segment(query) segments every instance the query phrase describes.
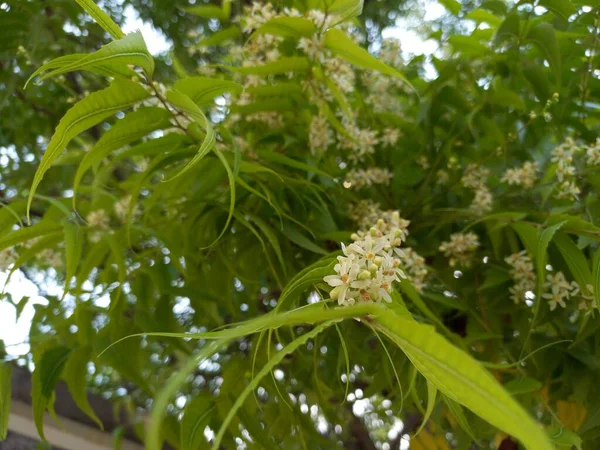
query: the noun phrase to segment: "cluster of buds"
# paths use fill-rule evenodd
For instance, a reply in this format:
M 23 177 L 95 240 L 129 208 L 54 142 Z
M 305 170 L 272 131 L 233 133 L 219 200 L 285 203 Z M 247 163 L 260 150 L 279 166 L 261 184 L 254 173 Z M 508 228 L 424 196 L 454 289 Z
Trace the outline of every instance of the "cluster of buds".
M 356 189 L 360 189 L 366 186 L 371 186 L 377 184 L 389 185 L 389 184 L 393 177 L 393 173 L 388 170 L 375 167 L 367 169 L 350 170 L 346 177 L 346 181 L 345 186 L 352 187 Z
M 489 169 L 480 166 L 476 164 L 469 164 L 466 169 L 461 181 L 461 182 L 464 187 L 473 189 L 475 195 L 470 208 L 471 210 L 480 215 L 492 210 L 493 197 L 486 183 L 490 172 Z
M 560 184 L 556 197 L 560 199 L 565 198 L 572 198 L 577 200 L 580 190 L 575 182 L 575 177 L 574 154 L 581 149 L 572 138 L 567 138 L 564 142 L 552 150 L 551 155 L 551 162 L 557 163 L 556 174 L 557 179 Z
M 366 232 L 359 232 L 352 235 L 354 242 L 347 246 L 342 243 L 343 256 L 338 256 L 338 263 L 334 268 L 336 274 L 325 276 L 323 280 L 333 288 L 330 293 L 331 299 L 336 300 L 339 305 L 350 305 L 360 302 L 380 302 L 382 299 L 390 303 L 393 281 L 400 281 L 400 277 L 405 278 L 404 274 L 400 268 L 401 264 L 399 257 L 405 255 L 400 248 L 406 237 L 408 221 L 402 219 L 397 211 L 390 213 L 389 220 L 382 218 Z
M 528 292 L 532 292 L 535 288 L 536 280 L 533 263 L 525 249 L 523 251 L 513 254 L 505 258 L 505 262 L 511 267 L 510 274 L 515 284 L 509 288 L 510 298 L 517 304 L 522 302 L 527 298 Z

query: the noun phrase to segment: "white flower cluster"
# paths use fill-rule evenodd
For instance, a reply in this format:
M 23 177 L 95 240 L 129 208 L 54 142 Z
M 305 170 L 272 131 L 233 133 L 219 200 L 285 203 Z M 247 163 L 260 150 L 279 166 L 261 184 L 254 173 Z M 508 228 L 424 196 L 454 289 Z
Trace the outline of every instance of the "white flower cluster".
M 250 33 L 263 25 L 270 20 L 280 16 L 289 17 L 300 17 L 301 15 L 299 11 L 293 8 L 285 8 L 282 14 L 277 13 L 271 3 L 264 3 L 256 1 L 249 6 L 244 7 L 244 14 L 236 20 L 243 20 L 242 28 L 245 33 Z
M 430 168 L 430 164 L 428 159 L 427 156 L 423 155 L 420 155 L 416 160 L 417 164 L 420 166 L 425 170 L 429 169 Z
M 533 292 L 535 288 L 536 280 L 533 263 L 526 250 L 524 250 L 518 253 L 515 253 L 505 258 L 505 262 L 511 267 L 510 274 L 515 284 L 509 288 L 510 298 L 517 304 L 524 301 L 528 292 Z
M 406 90 L 406 86 L 398 80 L 382 74 L 378 72 L 364 72 L 361 78 L 363 83 L 367 88 L 369 93 L 365 100 L 373 109 L 374 112 L 388 112 L 401 113 L 403 109 L 402 103 L 400 99 L 397 95 L 389 95 L 396 89 Z
M 343 256 L 338 257 L 338 263 L 334 268 L 336 274 L 325 276 L 323 280 L 333 288 L 330 293 L 331 298 L 338 301 L 339 305 L 350 305 L 360 302 L 379 302 L 383 300 L 390 302 L 393 282 L 405 276 L 400 268 L 401 260 L 397 257 L 404 254 L 399 248 L 405 238 L 407 222 L 400 217 L 396 210 L 391 215 L 391 220 L 379 219 L 376 225 L 370 228 L 367 233 L 358 233 L 353 235 L 354 242 L 347 247 L 342 244 Z
M 596 166 L 600 165 L 600 138 L 598 138 L 595 143 L 591 145 L 586 147 L 587 165 L 592 166 Z
M 265 123 L 269 128 L 274 129 L 280 128 L 284 126 L 284 121 L 283 117 L 279 112 L 275 111 L 263 111 L 250 114 L 245 117 L 248 122 L 256 121 Z
M 478 236 L 471 232 L 467 233 L 455 233 L 450 235 L 450 240 L 442 242 L 439 248 L 439 251 L 443 252 L 445 257 L 449 258 L 449 263 L 452 267 L 459 265 L 466 267 L 470 267 L 472 254 L 480 245 Z
M 542 293 L 542 297 L 547 299 L 550 306 L 550 310 L 554 311 L 559 304 L 562 308 L 566 308 L 565 300 L 569 300 L 571 296 L 575 295 L 579 293 L 579 286 L 574 282 L 568 282 L 562 272 L 558 271 L 554 275 L 548 274 L 546 278 L 546 282 L 544 284 L 544 288 L 550 292 Z
M 119 200 L 119 201 L 115 203 L 114 208 L 115 214 L 121 222 L 125 222 L 128 214 L 132 199 L 130 194 Z M 133 211 L 132 216 L 134 218 L 140 214 L 140 212 L 137 204 L 136 204 Z
M 534 186 L 539 168 L 537 163 L 529 161 L 524 163 L 521 167 L 511 168 L 507 169 L 501 179 L 501 181 L 513 185 L 521 186 L 526 189 L 530 189 Z
M 354 70 L 350 64 L 344 60 L 338 57 L 332 57 L 331 55 L 327 55 L 324 65 L 325 70 L 332 80 L 343 92 L 348 93 L 353 92 L 355 88 L 356 78 Z
M 398 141 L 401 135 L 400 131 L 396 128 L 386 127 L 381 134 L 380 140 L 383 145 L 387 147 L 391 147 L 395 145 Z
M 488 169 L 472 163 L 468 165 L 461 180 L 463 186 L 474 190 L 475 195 L 470 207 L 470 209 L 479 215 L 486 213 L 492 210 L 493 197 L 486 183 L 490 172 Z
M 557 179 L 560 183 L 556 197 L 560 199 L 565 198 L 572 198 L 577 200 L 580 190 L 575 182 L 575 177 L 574 154 L 581 149 L 572 138 L 567 138 L 564 142 L 551 151 L 551 162 L 557 163 L 556 175 Z
M 55 268 L 59 268 L 63 266 L 63 259 L 61 254 L 54 249 L 50 248 L 46 248 L 41 250 L 37 256 L 37 260 L 38 259 L 48 266 Z
M 333 143 L 334 139 L 333 134 L 328 124 L 327 119 L 323 116 L 319 115 L 313 117 L 310 125 L 309 136 L 309 145 L 312 153 L 316 154 L 324 151 Z
M 449 172 L 443 169 L 441 169 L 436 172 L 437 178 L 437 183 L 441 185 L 444 185 L 448 183 L 450 178 Z
M 375 167 L 365 169 L 354 169 L 348 172 L 346 179 L 345 186 L 351 187 L 357 189 L 361 189 L 366 186 L 371 186 L 377 184 L 381 184 L 388 185 L 393 178 L 393 173 L 386 169 Z
M 391 66 L 397 68 L 403 65 L 401 45 L 399 40 L 394 38 L 384 38 L 382 42 L 381 51 L 380 49 L 379 57 L 382 61 Z
M 344 127 L 352 138 L 346 136 L 338 133 L 338 147 L 342 149 L 347 149 L 352 151 L 350 158 L 356 161 L 361 161 L 367 154 L 371 154 L 375 152 L 375 147 L 379 142 L 377 131 L 368 129 L 362 129 L 352 123 L 349 119 L 345 119 L 343 122 Z
M 424 258 L 411 248 L 409 247 L 403 249 L 404 255 L 400 255 L 401 265 L 408 279 L 414 287 L 417 292 L 422 292 L 425 285 L 425 280 L 429 273 L 426 267 Z
M 17 254 L 14 248 L 10 247 L 0 251 L 0 271 L 6 270 L 14 263 L 17 258 Z
M 98 242 L 102 238 L 103 232 L 109 229 L 109 218 L 104 210 L 96 210 L 89 213 L 86 218 L 89 227 L 92 229 L 88 235 L 91 242 Z

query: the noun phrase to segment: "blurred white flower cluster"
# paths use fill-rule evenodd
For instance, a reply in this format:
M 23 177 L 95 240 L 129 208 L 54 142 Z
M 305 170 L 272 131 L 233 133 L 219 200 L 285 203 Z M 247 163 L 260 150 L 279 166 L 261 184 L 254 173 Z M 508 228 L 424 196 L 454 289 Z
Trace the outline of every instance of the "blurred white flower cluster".
M 417 292 L 421 293 L 425 285 L 425 281 L 429 273 L 428 269 L 426 268 L 425 259 L 421 256 L 413 249 L 411 247 L 403 248 L 403 255 L 399 255 L 401 262 L 401 266 L 405 273 L 407 278 L 411 283 Z
M 468 165 L 461 180 L 462 185 L 467 188 L 473 189 L 475 196 L 469 208 L 479 215 L 486 213 L 492 210 L 493 197 L 486 183 L 490 173 L 489 169 L 472 163 Z
M 565 300 L 569 300 L 572 295 L 576 295 L 580 290 L 576 282 L 568 282 L 562 272 L 559 271 L 554 274 L 548 274 L 544 283 L 544 289 L 550 292 L 542 293 L 543 298 L 547 299 L 550 306 L 550 310 L 554 311 L 559 304 L 562 308 L 566 308 Z
M 471 232 L 466 233 L 455 233 L 450 235 L 450 240 L 442 242 L 439 248 L 440 251 L 443 252 L 445 257 L 449 258 L 449 264 L 453 267 L 457 265 L 468 267 L 470 266 L 473 252 L 478 248 L 480 244 L 478 236 Z
M 406 277 L 400 268 L 401 264 L 399 257 L 404 255 L 400 247 L 406 237 L 408 222 L 400 217 L 398 211 L 393 211 L 387 219 L 382 218 L 366 232 L 359 232 L 352 235 L 354 242 L 347 246 L 342 244 L 343 256 L 338 256 L 338 263 L 334 268 L 336 274 L 325 276 L 323 280 L 333 288 L 330 293 L 331 298 L 338 301 L 339 305 L 350 305 L 360 302 L 379 302 L 383 300 L 391 302 L 392 283 Z
M 366 186 L 371 186 L 377 184 L 389 185 L 390 182 L 393 178 L 393 173 L 386 169 L 376 167 L 372 167 L 367 169 L 354 169 L 348 172 L 346 176 L 346 183 L 351 183 L 347 186 L 357 189 L 361 189 Z
M 17 257 L 17 254 L 13 247 L 10 247 L 0 251 L 0 271 L 7 270 L 15 261 Z
M 521 167 L 510 168 L 506 170 L 501 179 L 502 182 L 505 182 L 511 185 L 521 186 L 526 189 L 531 189 L 535 184 L 539 168 L 537 163 L 529 161 L 524 163 Z
M 524 301 L 528 292 L 533 293 L 536 283 L 536 275 L 535 275 L 533 263 L 526 250 L 513 254 L 505 258 L 505 262 L 511 267 L 510 274 L 515 284 L 509 288 L 510 298 L 517 304 Z
M 324 116 L 318 115 L 313 117 L 310 125 L 309 136 L 309 145 L 312 153 L 317 154 L 326 150 L 334 141 L 333 133 L 329 127 L 327 119 Z
M 580 193 L 580 189 L 575 182 L 575 176 L 574 155 L 581 149 L 572 138 L 567 138 L 564 142 L 552 150 L 551 155 L 551 162 L 557 163 L 556 173 L 556 177 L 560 184 L 556 197 L 560 199 L 572 198 L 577 200 Z
M 100 241 L 105 231 L 109 230 L 109 218 L 104 210 L 96 210 L 91 212 L 87 215 L 86 220 L 90 229 L 88 236 L 90 241 L 94 243 Z

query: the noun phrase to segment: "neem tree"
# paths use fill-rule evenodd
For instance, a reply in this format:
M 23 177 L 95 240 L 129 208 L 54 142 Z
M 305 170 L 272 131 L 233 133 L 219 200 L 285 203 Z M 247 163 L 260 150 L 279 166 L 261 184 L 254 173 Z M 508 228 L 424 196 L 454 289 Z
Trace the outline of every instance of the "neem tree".
M 437 78 L 425 79 L 425 58 L 404 56 L 397 41 L 380 39 L 375 33 L 385 22 L 366 27 L 357 19 L 364 5 L 357 0 L 195 5 L 180 11 L 186 34 L 173 39 L 177 51 L 156 67 L 140 32 L 127 34 L 91 0 L 76 0 L 111 41 L 89 53 L 62 54 L 33 71 L 26 45 L 9 58 L 13 73 L 26 75 L 41 95 L 32 100 L 20 86 L 5 86 L 34 112 L 52 116 L 65 106 L 50 104 L 43 97 L 71 85 L 73 101 L 48 141 L 38 123 L 21 132 L 11 131 L 13 151 L 35 142 L 2 170 L 4 203 L 0 211 L 0 264 L 5 271 L 50 275 L 64 285 L 64 293 L 37 307 L 30 335 L 31 354 L 19 360 L 34 362 L 33 395 L 36 422 L 43 438 L 42 414 L 53 405 L 56 381 L 63 377 L 80 408 L 95 419 L 84 386 L 128 407 L 134 417 L 151 416 L 138 431 L 149 449 L 160 449 L 165 440 L 174 448 L 398 448 L 401 434 L 411 436 L 411 448 L 489 448 L 512 436 L 528 449 L 598 448 L 600 399 L 597 384 L 600 286 L 600 196 L 600 145 L 598 137 L 598 7 L 585 0 L 506 3 L 490 0 L 474 5 L 445 0 L 451 26 L 432 27 L 430 37 L 441 44 L 432 62 Z M 4 406 L 9 398 L 10 362 L 0 365 Z M 15 17 L 31 6 L 28 2 L 0 7 Z M 36 169 L 28 194 L 20 183 L 28 168 Z M 396 438 L 387 434 L 399 418 L 406 426 Z M 87 22 L 68 5 L 74 24 Z M 26 301 L 6 297 L 21 311 Z M 0 436 L 7 432 L 3 411 Z

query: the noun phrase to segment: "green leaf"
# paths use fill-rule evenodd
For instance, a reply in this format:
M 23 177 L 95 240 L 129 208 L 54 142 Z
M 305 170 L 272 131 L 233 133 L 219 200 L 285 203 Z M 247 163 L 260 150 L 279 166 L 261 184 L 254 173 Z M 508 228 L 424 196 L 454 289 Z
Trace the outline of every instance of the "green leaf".
M 21 228 L 8 234 L 0 239 L 0 251 L 28 241 L 32 239 L 51 234 L 61 230 L 63 226 L 59 223 L 56 223 L 52 221 L 43 221 L 28 227 Z
M 212 244 L 210 244 L 207 248 L 214 246 L 220 239 L 228 228 L 234 213 L 236 196 L 235 183 L 235 178 L 228 162 L 221 151 L 215 149 L 214 152 L 224 167 L 226 171 L 228 178 L 230 195 L 230 199 L 227 219 L 219 235 Z
M 525 248 L 531 257 L 535 257 L 538 253 L 538 247 L 540 239 L 540 233 L 539 229 L 527 223 L 522 222 L 519 222 L 511 224 L 512 228 L 516 231 Z
M 228 342 L 227 340 L 212 341 L 206 345 L 198 352 L 190 357 L 186 362 L 184 366 L 175 371 L 155 398 L 153 403 L 148 430 L 146 437 L 146 448 L 149 450 L 162 450 L 161 427 L 163 420 L 167 413 L 167 408 L 171 399 L 192 373 L 197 370 L 199 363 L 208 358 L 209 358 Z
M 540 0 L 537 5 L 544 7 L 549 10 L 553 12 L 555 15 L 564 20 L 568 20 L 570 16 L 576 13 L 577 9 L 571 4 L 570 0 Z
M 427 379 L 427 406 L 420 425 L 414 436 L 418 435 L 430 418 L 436 403 L 437 393 L 438 391 L 436 387 L 432 382 Z
M 223 9 L 219 7 L 211 5 L 201 5 L 199 6 L 194 6 L 183 8 L 185 12 L 195 15 L 208 19 L 214 18 L 223 21 L 227 21 L 229 17 Z
M 457 403 L 446 396 L 444 394 L 442 397 L 445 403 L 460 426 L 467 434 L 471 439 L 477 443 L 477 440 L 465 415 L 461 405 Z
M 329 6 L 327 10 L 328 14 L 337 16 L 339 18 L 333 23 L 336 25 L 340 23 L 344 22 L 352 18 L 360 16 L 362 14 L 364 2 L 363 0 L 335 0 L 331 6 Z
M 291 241 L 300 247 L 310 251 L 319 254 L 326 255 L 329 253 L 324 249 L 317 245 L 303 234 L 293 225 L 289 223 L 285 222 L 283 225 L 283 234 Z
M 50 348 L 43 353 L 32 375 L 32 403 L 34 419 L 39 436 L 45 441 L 45 437 L 43 427 L 44 414 L 47 408 L 51 407 L 54 391 L 71 351 L 68 347 L 61 346 Z
M 120 39 L 124 37 L 125 33 L 120 28 L 103 10 L 99 8 L 93 0 L 75 0 L 94 20 L 99 25 L 107 32 L 110 34 L 113 39 Z
M 40 82 L 51 77 L 78 70 L 93 68 L 99 65 L 102 69 L 106 67 L 119 71 L 131 64 L 141 67 L 150 79 L 154 71 L 154 60 L 148 51 L 146 45 L 140 32 L 138 31 L 127 35 L 121 39 L 113 41 L 108 44 L 103 46 L 97 51 L 63 66 L 56 68 L 56 61 L 51 61 L 37 69 L 28 79 L 25 86 L 35 77 L 48 70 L 53 69 L 40 77 Z
M 73 184 L 73 205 L 75 205 L 77 193 L 82 179 L 86 172 L 92 167 L 96 166 L 112 152 L 124 146 L 140 139 L 154 131 L 170 127 L 171 125 L 169 120 L 172 116 L 170 112 L 164 109 L 156 107 L 144 107 L 128 114 L 122 119 L 116 122 L 98 141 L 85 155 L 78 167 Z
M 115 79 L 108 88 L 91 94 L 80 101 L 71 108 L 60 121 L 48 145 L 35 174 L 28 198 L 27 208 L 28 218 L 32 200 L 38 186 L 47 171 L 71 140 L 80 133 L 99 123 L 116 112 L 131 106 L 149 97 L 149 93 L 139 84 L 128 81 Z
M 12 369 L 12 365 L 7 362 L 0 362 L 0 442 L 6 439 L 8 431 L 8 424 L 11 407 L 11 401 Z
M 539 390 L 543 387 L 543 384 L 539 381 L 535 379 L 528 377 L 511 380 L 504 384 L 504 388 L 513 395 L 524 394 Z
M 593 291 L 596 304 L 599 310 L 600 308 L 600 248 L 596 253 L 594 257 L 593 264 Z
M 197 450 L 205 443 L 204 430 L 209 423 L 211 416 L 214 412 L 215 403 L 212 395 L 205 393 L 201 393 L 194 397 L 186 407 L 181 422 L 181 450 Z
M 566 450 L 570 450 L 574 447 L 578 450 L 582 450 L 582 446 L 583 442 L 581 438 L 574 432 L 570 430 L 563 426 L 555 425 L 547 430 L 549 437 L 554 444 L 560 449 Z
M 195 120 L 198 124 L 204 128 L 206 134 L 195 156 L 189 161 L 187 165 L 171 178 L 164 181 L 171 181 L 186 172 L 198 163 L 214 147 L 216 140 L 216 135 L 212 125 L 198 106 L 184 93 L 177 91 L 167 91 L 167 101 L 179 110 L 186 113 Z
M 309 287 L 318 282 L 322 281 L 324 276 L 332 274 L 334 265 L 338 262 L 334 257 L 324 257 L 296 274 L 288 283 L 283 290 L 280 296 L 276 309 L 277 310 L 289 300 L 298 295 Z
M 64 235 L 66 250 L 66 264 L 65 289 L 63 294 L 63 298 L 68 292 L 70 281 L 75 274 L 81 258 L 83 246 L 83 229 L 77 224 L 67 221 L 64 226 Z
M 250 39 L 257 35 L 264 34 L 268 34 L 285 37 L 292 37 L 296 38 L 305 37 L 309 37 L 315 34 L 316 29 L 312 20 L 300 17 L 277 17 L 268 21 L 263 25 L 258 28 Z
M 438 0 L 439 3 L 443 6 L 451 13 L 457 17 L 461 10 L 461 4 L 459 1 L 455 0 Z
M 373 56 L 366 50 L 357 45 L 346 33 L 338 29 L 330 29 L 325 34 L 324 45 L 335 54 L 341 57 L 356 66 L 366 69 L 374 70 L 386 75 L 396 78 L 406 83 L 412 89 L 414 89 L 405 77 L 397 70 L 387 65 Z
M 98 424 L 98 426 L 103 430 L 103 424 L 97 416 L 89 403 L 86 388 L 87 386 L 86 379 L 88 371 L 87 367 L 92 355 L 92 347 L 79 347 L 72 351 L 66 363 L 63 376 L 72 397 L 79 409 Z
M 468 55 L 482 55 L 487 53 L 491 50 L 477 38 L 475 36 L 453 35 L 448 38 L 448 41 L 452 47 L 456 50 Z
M 248 75 L 260 75 L 264 76 L 288 73 L 289 72 L 307 72 L 310 68 L 310 63 L 308 59 L 304 57 L 283 57 L 278 60 L 261 65 L 253 66 L 237 66 L 217 65 L 217 67 L 223 68 L 223 69 Z
M 186 95 L 190 98 L 198 105 L 211 105 L 214 99 L 226 93 L 232 93 L 236 94 L 242 92 L 243 86 L 233 81 L 197 76 L 180 79 L 174 84 L 174 89 Z
M 547 258 L 547 248 L 549 244 L 553 238 L 555 234 L 566 222 L 561 222 L 546 228 L 540 235 L 537 248 L 536 263 L 538 282 L 538 284 L 543 284 L 544 281 L 545 269 Z M 541 302 L 536 302 L 537 305 Z
M 501 23 L 496 32 L 494 40 L 496 44 L 500 43 L 509 38 L 513 38 L 518 39 L 520 34 L 520 19 L 518 13 L 512 13 L 507 15 L 503 22 Z
M 587 258 L 566 233 L 558 231 L 554 237 L 553 242 L 559 250 L 577 283 L 585 294 L 590 294 L 588 287 L 593 285 L 593 277 L 589 267 Z
M 530 29 L 527 35 L 528 40 L 540 49 L 540 50 L 548 60 L 555 74 L 557 87 L 561 85 L 561 58 L 559 46 L 556 37 L 555 29 L 548 23 L 539 23 Z
M 465 19 L 469 19 L 474 21 L 479 24 L 480 23 L 486 23 L 494 27 L 496 27 L 502 23 L 502 19 L 490 12 L 484 9 L 477 8 L 469 12 L 465 17 Z
M 223 43 L 230 40 L 234 40 L 242 37 L 242 33 L 240 29 L 237 25 L 234 25 L 229 27 L 222 29 L 216 32 L 209 37 L 204 39 L 197 43 L 198 46 L 215 46 Z
M 531 86 L 535 94 L 541 102 L 545 102 L 552 96 L 552 90 L 544 69 L 539 65 L 527 60 L 521 60 L 521 67 L 524 76 Z
M 239 396 L 223 421 L 221 427 L 217 433 L 212 446 L 212 450 L 218 450 L 224 435 L 230 423 L 237 411 L 242 405 L 245 400 L 253 390 L 257 388 L 262 378 L 272 371 L 286 356 L 294 352 L 301 346 L 307 343 L 307 341 L 314 338 L 320 333 L 336 322 L 326 322 L 317 326 L 312 330 L 297 338 L 274 355 L 268 362 L 250 382 Z
M 95 64 L 85 67 L 85 70 L 108 77 L 126 78 L 129 79 L 138 75 L 133 69 L 126 65 L 112 64 L 109 62 L 105 63 L 101 62 L 96 62 Z M 43 69 L 46 70 L 61 68 L 79 63 L 83 59 L 88 57 L 88 54 L 72 54 L 55 58 L 43 65 Z M 37 75 L 43 71 L 40 66 L 28 80 L 27 83 Z
M 482 418 L 501 430 L 518 438 L 530 450 L 554 450 L 544 432 L 519 404 L 508 394 L 492 375 L 477 363 L 470 355 L 455 347 L 435 332 L 431 326 L 423 325 L 391 313 L 379 315 L 373 321 L 379 325 L 378 328 L 400 347 L 423 376 L 433 383 L 440 391 L 451 399 L 470 409 Z

